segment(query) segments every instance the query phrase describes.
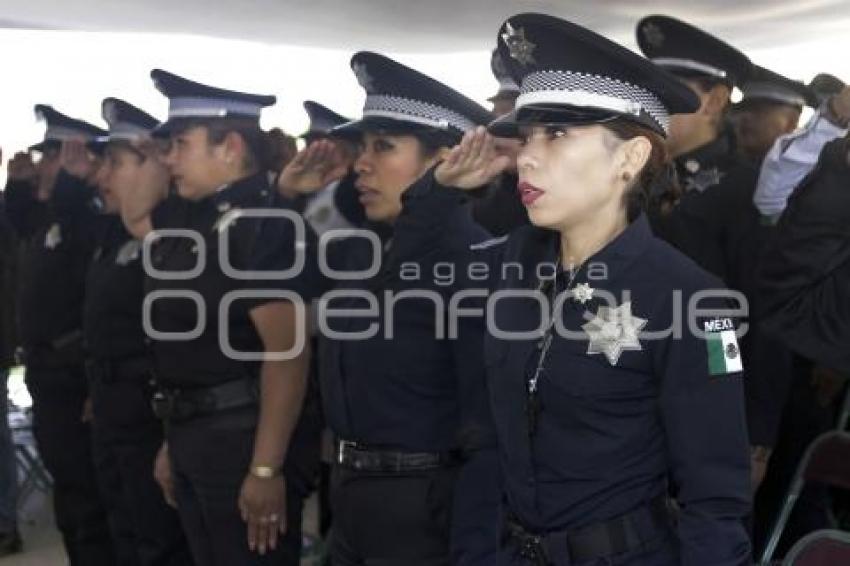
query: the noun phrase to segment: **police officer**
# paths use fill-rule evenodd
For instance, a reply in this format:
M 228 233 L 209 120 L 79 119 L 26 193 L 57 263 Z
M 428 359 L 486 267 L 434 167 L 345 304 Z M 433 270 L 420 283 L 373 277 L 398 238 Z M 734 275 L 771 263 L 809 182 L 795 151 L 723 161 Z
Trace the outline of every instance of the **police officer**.
M 261 109 L 275 103 L 275 97 L 248 94 L 206 86 L 158 69 L 150 73 L 157 88 L 169 99 L 169 118 L 156 132 L 171 137 L 164 168 L 154 153 L 148 151 L 139 176 L 122 201 L 122 217 L 130 233 L 138 239 L 157 231 L 147 279 L 145 314 L 152 341 L 158 385 L 157 412 L 165 419 L 166 441 L 159 460 L 169 459 L 173 476 L 160 478 L 164 489 L 174 497 L 196 563 L 205 565 L 298 564 L 301 541 L 301 509 L 307 481 L 298 474 L 298 431 L 294 433 L 304 395 L 308 360 L 304 306 L 304 227 L 296 213 L 284 209 L 270 188 L 264 163 L 265 137 L 259 126 Z M 177 191 L 166 199 L 169 176 Z
M 732 107 L 735 117 L 737 144 L 741 156 L 759 166 L 777 138 L 795 131 L 804 107 L 818 108 L 819 103 L 814 91 L 804 84 L 764 68 L 756 66 L 750 78 L 741 87 L 743 99 Z
M 473 246 L 472 252 L 489 261 L 492 287 L 515 297 L 490 295 L 485 355 L 509 512 L 503 563 L 516 565 L 665 564 L 749 564 L 749 541 L 741 519 L 749 512 L 750 492 L 741 364 L 732 315 L 718 310 L 724 302 L 717 298 L 700 301 L 701 315 L 686 307 L 697 326 L 674 330 L 678 299 L 688 303 L 705 291 L 722 289 L 722 283 L 652 234 L 641 207 L 654 177 L 664 168 L 664 142 L 672 114 L 694 112 L 699 102 L 692 91 L 644 59 L 585 28 L 548 16 L 524 13 L 507 20 L 499 31 L 500 49 L 522 90 L 515 111 L 489 125 L 495 135 L 520 135 L 525 142 L 518 158 L 519 188 L 533 226 L 520 229 L 505 237 Z M 462 142 L 417 191 L 474 187 L 497 169 L 491 142 L 482 130 Z M 666 504 L 669 491 L 680 508 L 675 527 Z M 518 264 L 524 269 L 505 271 L 503 266 Z
M 94 190 L 87 180 L 92 178 L 97 165 L 87 153 L 83 141 L 107 134 L 100 128 L 66 116 L 48 106 L 38 105 L 35 112 L 47 122 L 45 140 L 31 149 L 43 152 L 38 166 L 39 184 L 34 199 L 29 195 L 19 199 L 29 220 L 22 239 L 19 269 L 18 308 L 19 333 L 26 369 L 26 383 L 33 400 L 34 434 L 40 454 L 54 481 L 54 512 L 71 565 L 111 565 L 115 561 L 106 514 L 100 498 L 92 459 L 89 396 L 84 367 L 82 320 L 85 274 L 93 251 L 96 210 L 93 205 Z
M 637 22 L 637 42 L 644 55 L 685 82 L 699 96 L 701 104 L 698 112 L 672 116 L 667 146 L 675 163 L 679 184 L 684 193 L 674 215 L 651 218 L 657 233 L 678 247 L 703 267 L 733 286 L 737 283 L 734 262 L 740 250 L 741 233 L 735 238 L 727 238 L 723 230 L 730 230 L 739 225 L 750 227 L 750 202 L 757 175 L 755 167 L 747 166 L 738 158 L 733 129 L 727 126 L 726 116 L 731 105 L 730 96 L 734 87 L 743 85 L 752 73 L 753 65 L 745 55 L 725 42 L 685 22 L 666 16 L 648 16 Z
M 665 16 L 647 16 L 637 24 L 638 44 L 645 55 L 688 85 L 700 98 L 700 109 L 695 114 L 672 116 L 668 144 L 684 194 L 669 214 L 653 206 L 649 211 L 654 231 L 748 299 L 749 313 L 757 312 L 759 299 L 755 281 L 755 268 L 765 242 L 770 236 L 770 229 L 762 224 L 753 200 L 758 174 L 757 167 L 739 158 L 733 130 L 725 125 L 732 88 L 746 83 L 753 75 L 753 66 L 745 55 L 723 41 L 687 23 Z M 764 334 L 756 317 L 744 319 L 749 328 L 741 344 L 748 371 L 746 384 L 748 425 L 752 446 L 754 488 L 762 481 L 772 449 L 776 441 L 785 396 L 792 378 L 792 358 L 790 352 L 774 339 Z
M 102 206 L 97 243 L 86 281 L 84 325 L 93 413 L 93 430 L 98 439 L 98 460 L 111 464 L 98 469 L 103 490 L 109 497 L 111 519 L 127 533 L 117 544 L 119 563 L 127 566 L 184 565 L 192 563 L 177 514 L 165 501 L 153 475 L 155 457 L 163 441 L 162 425 L 151 410 L 151 390 L 152 367 L 142 323 L 142 307 L 144 295 L 144 271 L 142 265 L 142 244 L 127 232 L 119 216 L 123 184 L 131 183 L 144 157 L 130 143 L 146 139 L 158 123 L 152 116 L 121 100 L 110 98 L 103 101 L 103 116 L 109 127 L 106 161 L 99 174 L 98 190 Z
M 498 475 L 480 353 L 482 331 L 463 322 L 459 328 L 460 340 L 442 340 L 436 319 L 445 321 L 451 293 L 461 280 L 435 280 L 435 266 L 452 264 L 465 247 L 485 235 L 462 207 L 442 216 L 422 212 L 411 218 L 400 215 L 405 190 L 455 144 L 466 131 L 489 120 L 489 114 L 477 104 L 435 80 L 377 53 L 357 52 L 350 64 L 366 95 L 362 118 L 334 130 L 338 134 L 359 134 L 362 149 L 354 165 L 358 195 L 369 223 L 369 233 L 338 242 L 336 269 L 368 275 L 341 279 L 333 293 L 323 297 L 318 323 L 323 335 L 320 374 L 326 419 L 337 440 L 337 455 L 333 473 L 331 562 L 340 566 L 377 564 L 404 565 L 492 564 L 498 541 L 494 518 L 499 506 Z M 373 315 L 340 317 L 333 312 L 367 310 L 375 300 Z M 295 183 L 300 176 L 283 174 Z M 384 297 L 397 297 L 390 305 Z

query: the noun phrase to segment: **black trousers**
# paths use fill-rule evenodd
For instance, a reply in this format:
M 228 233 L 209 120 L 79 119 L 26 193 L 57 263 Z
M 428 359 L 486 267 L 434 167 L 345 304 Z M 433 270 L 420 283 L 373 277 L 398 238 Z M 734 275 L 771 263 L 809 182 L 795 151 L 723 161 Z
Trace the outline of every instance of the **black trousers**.
M 177 512 L 168 506 L 153 476 L 153 467 L 156 455 L 163 442 L 162 426 L 151 410 L 149 388 L 143 381 L 106 383 L 96 378 L 89 381 L 94 412 L 93 433 L 95 438 L 94 449 L 98 478 L 107 508 L 119 563 L 123 566 L 190 566 L 192 561 Z
M 82 422 L 83 407 L 88 394 L 84 369 L 81 365 L 47 369 L 31 365 L 26 368 L 26 383 L 33 401 L 33 433 L 42 459 L 54 482 L 54 510 L 56 520 L 71 566 L 113 566 L 116 562 L 106 511 L 97 483 L 92 450 L 92 439 L 89 425 Z
M 449 544 L 454 489 L 457 473 L 457 468 L 446 468 L 401 474 L 384 474 L 355 471 L 335 465 L 332 476 L 332 504 L 334 520 L 331 542 L 331 562 L 333 566 L 446 566 L 450 565 Z
M 289 461 L 284 471 L 287 482 L 287 532 L 279 540 L 276 549 L 263 555 L 251 551 L 248 545 L 246 523 L 242 520 L 238 506 L 239 493 L 252 461 L 257 413 L 255 408 L 244 410 L 225 412 L 169 424 L 167 432 L 168 443 L 175 479 L 178 510 L 195 562 L 199 566 L 298 566 L 300 560 L 303 500 L 307 491 L 305 479 Z M 293 438 L 290 459 L 298 452 L 298 440 Z

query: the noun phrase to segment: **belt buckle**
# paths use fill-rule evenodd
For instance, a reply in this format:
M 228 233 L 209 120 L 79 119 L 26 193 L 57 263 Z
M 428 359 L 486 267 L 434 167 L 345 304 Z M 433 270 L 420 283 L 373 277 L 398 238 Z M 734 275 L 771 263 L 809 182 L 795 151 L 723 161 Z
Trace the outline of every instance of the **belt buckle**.
M 345 463 L 345 454 L 348 449 L 356 447 L 356 443 L 349 441 L 343 440 L 338 441 L 338 449 L 337 462 L 341 465 Z

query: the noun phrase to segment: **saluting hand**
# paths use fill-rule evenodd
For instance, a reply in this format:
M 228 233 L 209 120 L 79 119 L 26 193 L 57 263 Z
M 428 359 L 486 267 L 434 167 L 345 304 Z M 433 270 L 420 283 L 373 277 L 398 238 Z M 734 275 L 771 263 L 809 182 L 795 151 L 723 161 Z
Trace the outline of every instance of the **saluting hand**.
M 320 140 L 311 144 L 296 155 L 284 168 L 278 180 L 278 189 L 282 195 L 291 198 L 300 194 L 309 194 L 320 190 L 329 184 L 344 177 L 348 170 L 348 163 L 343 154 L 343 149 L 331 140 Z
M 9 180 L 14 180 L 34 182 L 37 178 L 37 170 L 35 165 L 32 160 L 31 156 L 25 152 L 17 152 L 8 163 L 7 168 L 8 176 Z
M 486 185 L 507 169 L 511 163 L 510 157 L 506 155 L 501 155 L 497 152 L 495 138 L 487 133 L 486 129 L 482 126 L 466 133 L 460 143 L 452 149 L 440 164 L 435 171 L 435 179 L 442 185 L 466 190 L 470 190 Z
M 280 474 L 271 478 L 259 478 L 250 474 L 244 479 L 239 498 L 239 507 L 243 520 L 247 523 L 249 548 L 263 556 L 269 550 L 274 550 L 277 545 L 279 536 L 287 531 L 286 516 L 286 486 L 284 477 Z

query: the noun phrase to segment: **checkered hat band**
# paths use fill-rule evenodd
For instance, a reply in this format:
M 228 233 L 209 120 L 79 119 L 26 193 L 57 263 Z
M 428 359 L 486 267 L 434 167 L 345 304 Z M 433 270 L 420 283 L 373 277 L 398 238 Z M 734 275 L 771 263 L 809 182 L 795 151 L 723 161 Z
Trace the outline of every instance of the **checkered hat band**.
M 542 71 L 531 73 L 523 79 L 520 96 L 517 100 L 517 108 L 533 104 L 565 104 L 574 106 L 595 108 L 625 114 L 640 115 L 643 111 L 649 116 L 667 133 L 669 123 L 669 113 L 658 97 L 645 89 L 629 83 L 606 77 L 559 70 L 555 71 Z
M 711 65 L 688 59 L 667 57 L 663 58 L 655 58 L 651 61 L 659 66 L 685 69 L 700 72 L 705 74 L 723 79 L 727 78 L 727 72 Z
M 78 138 L 82 138 L 86 140 L 92 139 L 93 137 L 91 133 L 73 128 L 58 126 L 48 126 L 48 127 L 45 133 L 45 140 L 63 141 Z
M 425 125 L 445 130 L 451 126 L 461 131 L 465 132 L 475 128 L 476 124 L 462 115 L 447 108 L 429 103 L 397 96 L 383 95 L 367 95 L 363 112 L 363 117 L 383 117 Z
M 262 105 L 232 100 L 189 97 L 177 97 L 170 100 L 168 117 L 172 118 L 195 117 L 224 117 L 233 114 L 255 117 L 260 117 Z
M 775 86 L 763 83 L 750 83 L 745 86 L 743 90 L 743 100 L 748 100 L 757 99 L 768 100 L 795 106 L 806 106 L 806 101 L 802 96 L 794 92 L 777 90 Z

